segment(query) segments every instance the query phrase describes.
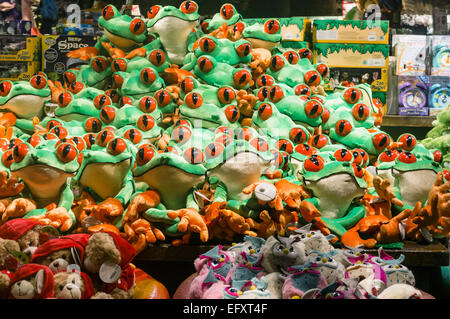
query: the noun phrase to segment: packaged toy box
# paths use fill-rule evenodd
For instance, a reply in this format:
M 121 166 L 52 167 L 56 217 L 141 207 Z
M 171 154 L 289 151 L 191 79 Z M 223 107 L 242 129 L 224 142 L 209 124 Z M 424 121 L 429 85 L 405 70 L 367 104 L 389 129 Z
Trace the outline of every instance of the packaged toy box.
M 7 80 L 15 81 L 22 80 L 26 80 L 26 81 L 30 80 L 32 76 L 36 73 L 40 71 L 41 67 L 40 61 L 0 61 L 0 81 Z
M 430 51 L 432 56 L 431 61 L 431 75 L 446 76 L 450 76 L 450 36 L 444 36 L 430 36 L 429 39 L 430 39 L 429 43 Z
M 399 111 L 399 115 L 418 116 L 428 116 L 429 113 L 428 104 L 429 77 L 425 76 L 399 76 L 398 83 L 398 95 Z
M 429 110 L 430 116 L 436 116 L 439 111 L 449 106 L 450 104 L 450 78 L 447 76 L 430 76 L 430 82 L 428 100 Z
M 311 30 L 311 20 L 303 17 L 284 17 L 280 18 L 275 18 L 280 22 L 281 30 L 282 41 L 306 41 L 310 40 Z M 244 19 L 244 22 L 249 25 L 257 23 L 263 23 L 272 18 L 250 18 L 248 19 Z
M 18 36 L 2 35 L 0 38 L 0 61 L 41 61 L 41 41 L 40 37 L 34 36 Z
M 393 37 L 393 46 L 395 46 L 395 53 L 397 61 L 396 74 L 399 75 L 423 75 L 427 74 L 427 36 L 423 35 L 397 35 Z

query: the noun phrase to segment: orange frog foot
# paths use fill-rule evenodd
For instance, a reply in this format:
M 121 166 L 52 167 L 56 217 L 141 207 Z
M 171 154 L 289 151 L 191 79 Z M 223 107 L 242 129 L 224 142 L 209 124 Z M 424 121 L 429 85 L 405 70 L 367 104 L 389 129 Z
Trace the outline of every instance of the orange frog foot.
M 94 217 L 100 221 L 104 223 L 111 223 L 114 219 L 123 214 L 124 209 L 120 201 L 114 198 L 108 198 L 97 205 L 96 204 L 92 205 L 87 205 L 82 209 L 85 213 Z
M 138 253 L 145 249 L 148 243 L 154 243 L 158 240 L 162 241 L 165 240 L 165 237 L 161 230 L 157 228 L 148 221 L 144 219 L 138 219 L 131 223 L 124 224 L 124 229 L 127 239 L 130 243 L 136 250 L 137 254 Z
M 4 126 L 2 127 L 7 128 L 14 126 L 16 123 L 17 118 L 13 113 L 9 112 L 7 113 L 3 113 L 0 117 L 0 126 Z
M 123 223 L 132 223 L 140 218 L 140 213 L 144 212 L 148 209 L 157 207 L 160 202 L 160 198 L 157 192 L 153 191 L 146 191 L 135 196 L 128 206 L 125 212 L 124 216 Z
M 60 229 L 61 232 L 65 232 L 69 230 L 73 225 L 73 221 L 68 212 L 64 207 L 57 207 L 57 208 L 47 211 L 44 215 L 40 216 L 33 216 L 29 218 L 35 220 L 41 224 L 45 225 L 49 225 Z
M 195 209 L 191 208 L 187 208 L 174 211 L 169 211 L 167 214 L 168 217 L 172 219 L 180 218 L 180 221 L 178 225 L 178 230 L 181 232 L 192 232 L 199 233 L 201 241 L 204 242 L 208 241 L 209 237 L 209 234 L 207 226 L 203 218 Z
M 89 61 L 93 58 L 98 55 L 98 50 L 94 47 L 85 47 L 71 51 L 66 54 L 68 58 L 80 59 L 85 61 Z
M 112 46 L 110 43 L 106 42 L 101 42 L 102 45 L 108 53 L 112 59 L 123 58 L 127 55 L 125 53 L 123 50 L 116 48 L 112 47 Z

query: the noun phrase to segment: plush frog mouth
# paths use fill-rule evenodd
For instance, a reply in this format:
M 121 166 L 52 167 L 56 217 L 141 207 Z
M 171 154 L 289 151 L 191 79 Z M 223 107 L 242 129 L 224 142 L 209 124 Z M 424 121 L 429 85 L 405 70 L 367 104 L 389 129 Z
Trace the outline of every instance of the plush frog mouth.
M 129 158 L 116 163 L 92 163 L 87 165 L 84 169 L 81 175 L 80 182 L 81 184 L 90 188 L 98 195 L 102 198 L 114 197 L 119 193 L 122 188 L 124 180 L 130 168 L 131 163 L 131 159 Z
M 402 200 L 406 205 L 414 206 L 418 200 L 423 204 L 425 203 L 428 197 L 429 192 L 436 178 L 437 174 L 434 170 L 428 169 L 423 169 L 419 170 L 405 171 L 400 171 L 394 170 L 395 177 L 396 177 Z
M 20 118 L 30 119 L 36 116 L 40 117 L 43 112 L 43 107 L 44 103 L 50 100 L 51 96 L 42 96 L 30 94 L 22 94 L 13 97 L 4 104 L 0 106 L 0 110 L 10 111 L 17 115 Z
M 139 43 L 131 39 L 125 38 L 110 32 L 106 29 L 103 29 L 105 34 L 110 41 L 112 43 L 117 47 L 123 49 L 129 49 L 139 44 Z
M 60 189 L 66 182 L 67 178 L 75 176 L 75 173 L 66 172 L 62 170 L 42 164 L 34 164 L 23 167 L 11 173 L 22 179 L 25 183 L 37 202 L 39 208 L 53 202 L 59 202 Z

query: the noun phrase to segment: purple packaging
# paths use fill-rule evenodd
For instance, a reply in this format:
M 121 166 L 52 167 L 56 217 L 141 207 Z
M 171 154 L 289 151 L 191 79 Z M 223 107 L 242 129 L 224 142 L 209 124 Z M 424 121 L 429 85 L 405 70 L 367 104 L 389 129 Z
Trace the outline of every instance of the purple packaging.
M 398 81 L 398 95 L 399 111 L 399 115 L 410 116 L 428 116 L 429 113 L 428 102 L 429 77 L 425 76 L 399 76 Z

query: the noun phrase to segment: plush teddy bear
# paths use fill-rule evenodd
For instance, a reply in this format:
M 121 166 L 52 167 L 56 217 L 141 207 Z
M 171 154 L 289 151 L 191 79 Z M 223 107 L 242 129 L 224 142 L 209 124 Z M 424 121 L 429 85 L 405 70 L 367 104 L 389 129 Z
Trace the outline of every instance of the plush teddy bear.
M 4 239 L 0 238 L 0 298 L 5 298 L 9 292 L 9 288 L 10 280 L 12 276 L 18 265 L 18 261 L 12 254 L 20 251 L 20 246 L 16 241 L 12 240 Z
M 101 287 L 99 291 L 105 293 L 110 294 L 115 299 L 129 299 L 133 291 L 135 282 L 134 267 L 130 263 L 136 254 L 135 248 L 119 235 L 112 232 L 97 232 L 90 235 L 89 239 L 85 247 L 83 266 L 87 273 L 94 275 L 102 282 Z
M 93 296 L 95 292 L 93 283 L 91 279 L 87 274 L 83 272 L 62 270 L 55 273 L 54 276 L 54 297 L 58 299 L 89 299 Z
M 39 223 L 30 219 L 20 218 L 16 218 L 18 219 L 13 219 L 0 226 L 0 238 L 14 240 L 19 244 L 21 251 L 31 257 L 31 256 L 40 244 L 45 242 L 50 239 L 47 233 L 39 231 L 42 227 Z
M 31 261 L 32 263 L 36 263 L 48 266 L 54 273 L 62 270 L 66 270 L 68 265 L 75 264 L 81 266 L 84 255 L 84 246 L 78 242 L 74 240 L 69 236 L 58 238 L 54 238 L 49 240 L 38 247 L 32 256 Z
M 38 299 L 53 298 L 54 280 L 53 272 L 47 266 L 31 263 L 22 266 L 16 271 L 11 280 L 10 287 L 10 296 L 14 299 Z

